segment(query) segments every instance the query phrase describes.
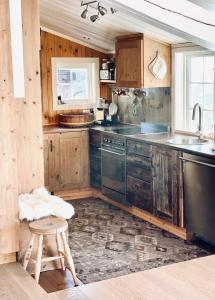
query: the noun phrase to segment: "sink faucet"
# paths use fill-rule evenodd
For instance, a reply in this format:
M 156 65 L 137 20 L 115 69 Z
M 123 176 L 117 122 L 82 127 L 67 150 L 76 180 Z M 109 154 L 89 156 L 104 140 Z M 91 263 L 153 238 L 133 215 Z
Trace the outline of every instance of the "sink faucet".
M 192 120 L 195 120 L 196 110 L 198 107 L 199 111 L 199 118 L 198 127 L 198 131 L 195 133 L 197 134 L 199 138 L 201 138 L 202 122 L 202 109 L 199 103 L 196 103 L 193 108 L 192 116 Z

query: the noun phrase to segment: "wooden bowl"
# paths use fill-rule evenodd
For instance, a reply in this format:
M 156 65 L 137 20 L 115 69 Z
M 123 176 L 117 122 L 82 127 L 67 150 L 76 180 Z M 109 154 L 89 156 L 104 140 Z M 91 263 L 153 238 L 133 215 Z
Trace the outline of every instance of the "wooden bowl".
M 84 127 L 92 124 L 94 120 L 94 114 L 92 113 L 76 112 L 78 113 L 64 114 L 59 114 L 59 125 L 65 127 Z

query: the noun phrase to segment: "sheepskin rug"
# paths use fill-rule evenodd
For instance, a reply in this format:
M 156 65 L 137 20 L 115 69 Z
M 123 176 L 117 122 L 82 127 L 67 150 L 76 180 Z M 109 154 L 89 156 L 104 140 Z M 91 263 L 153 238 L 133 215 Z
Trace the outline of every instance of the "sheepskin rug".
M 21 221 L 24 220 L 30 221 L 35 220 L 52 215 L 53 216 L 69 219 L 74 215 L 74 209 L 72 205 L 66 202 L 59 197 L 50 194 L 44 187 L 34 189 L 32 193 L 22 194 L 19 197 L 19 218 Z

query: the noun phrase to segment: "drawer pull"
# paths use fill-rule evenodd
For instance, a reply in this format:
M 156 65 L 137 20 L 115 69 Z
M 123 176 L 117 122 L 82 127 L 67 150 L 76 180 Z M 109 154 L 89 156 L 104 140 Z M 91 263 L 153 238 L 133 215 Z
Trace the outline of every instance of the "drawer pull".
M 179 159 L 185 162 L 189 162 L 201 165 L 210 167 L 215 168 L 215 165 L 214 165 L 207 163 L 191 159 L 180 157 L 179 158 Z
M 50 152 L 53 152 L 53 143 L 51 139 L 50 142 Z

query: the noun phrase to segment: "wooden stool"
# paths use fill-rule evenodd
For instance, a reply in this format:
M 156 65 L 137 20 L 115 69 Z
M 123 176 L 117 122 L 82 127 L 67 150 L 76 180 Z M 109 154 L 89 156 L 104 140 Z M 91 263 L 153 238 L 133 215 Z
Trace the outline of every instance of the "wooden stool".
M 50 217 L 33 222 L 28 225 L 31 233 L 31 237 L 28 248 L 25 254 L 23 264 L 24 269 L 26 270 L 28 263 L 30 259 L 35 263 L 35 279 L 38 284 L 41 268 L 41 263 L 44 262 L 60 259 L 61 263 L 62 269 L 65 270 L 65 263 L 64 259 L 66 259 L 72 274 L 75 285 L 78 285 L 78 278 L 77 278 L 73 261 L 70 251 L 69 245 L 68 245 L 65 233 L 68 227 L 67 221 L 63 219 L 54 217 Z M 56 240 L 58 252 L 58 256 L 47 257 L 42 258 L 43 246 L 43 237 L 47 235 L 56 235 Z M 34 244 L 34 242 L 36 235 L 38 238 L 38 247 L 37 252 L 36 259 L 32 259 L 31 256 Z

